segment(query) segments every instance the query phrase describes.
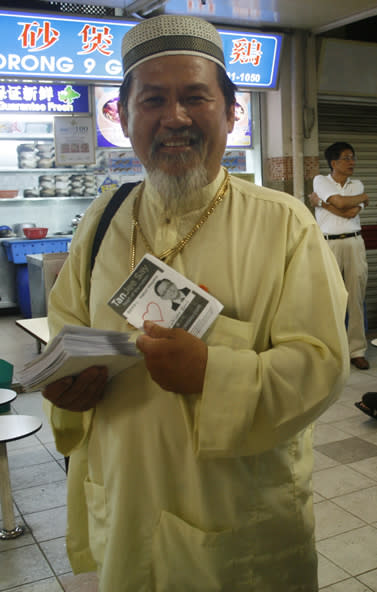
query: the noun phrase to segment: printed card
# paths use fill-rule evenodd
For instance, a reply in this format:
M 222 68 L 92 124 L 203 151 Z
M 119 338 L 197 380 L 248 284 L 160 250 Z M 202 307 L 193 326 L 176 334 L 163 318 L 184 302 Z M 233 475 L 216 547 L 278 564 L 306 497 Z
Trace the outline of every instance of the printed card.
M 132 273 L 114 294 L 108 303 L 113 310 L 122 316 L 133 326 L 138 329 L 142 329 L 145 320 L 149 320 L 166 327 L 182 328 L 199 338 L 204 334 L 221 311 L 223 306 L 216 298 L 152 255 L 146 254 Z

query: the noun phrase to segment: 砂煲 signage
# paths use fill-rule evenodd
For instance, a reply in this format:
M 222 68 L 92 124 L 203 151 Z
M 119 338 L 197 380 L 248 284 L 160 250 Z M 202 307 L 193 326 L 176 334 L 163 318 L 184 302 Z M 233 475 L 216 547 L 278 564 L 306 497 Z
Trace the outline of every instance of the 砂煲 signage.
M 121 46 L 124 34 L 137 23 L 118 20 L 106 20 L 55 14 L 0 11 L 0 76 L 60 80 L 78 80 L 112 82 L 120 83 L 122 79 Z M 232 81 L 240 87 L 268 89 L 276 88 L 282 41 L 282 35 L 278 34 L 232 30 L 218 30 L 223 42 L 227 72 Z

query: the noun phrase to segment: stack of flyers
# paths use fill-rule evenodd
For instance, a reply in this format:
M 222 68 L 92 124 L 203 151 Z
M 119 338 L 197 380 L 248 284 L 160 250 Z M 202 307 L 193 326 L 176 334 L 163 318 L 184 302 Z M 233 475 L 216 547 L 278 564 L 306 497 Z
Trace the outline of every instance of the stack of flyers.
M 88 327 L 66 325 L 60 332 L 49 344 L 43 353 L 32 361 L 26 364 L 19 373 L 19 381 L 26 390 L 39 390 L 48 384 L 66 376 L 75 376 L 85 369 L 94 365 L 107 367 L 109 379 L 119 372 L 137 363 L 142 357 L 135 344 L 130 341 L 130 333 L 98 330 Z

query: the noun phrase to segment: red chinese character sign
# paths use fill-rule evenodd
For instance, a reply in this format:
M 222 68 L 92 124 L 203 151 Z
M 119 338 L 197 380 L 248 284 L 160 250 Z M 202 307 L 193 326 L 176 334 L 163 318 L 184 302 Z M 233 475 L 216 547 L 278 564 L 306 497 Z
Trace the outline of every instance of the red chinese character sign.
M 253 66 L 259 66 L 261 62 L 261 58 L 263 54 L 262 49 L 262 43 L 254 38 L 250 40 L 243 37 L 244 38 L 232 40 L 233 46 L 231 57 L 230 65 L 234 64 L 238 62 L 241 64 L 250 64 Z
M 122 79 L 121 44 L 123 36 L 135 23 L 120 21 L 102 21 L 98 19 L 64 16 L 52 14 L 11 12 L 0 10 L 0 75 L 16 77 L 27 77 L 55 79 L 120 81 Z
M 83 28 L 79 33 L 82 38 L 82 51 L 78 54 L 92 54 L 97 51 L 104 56 L 109 56 L 114 52 L 111 48 L 113 36 L 110 32 L 110 27 L 106 26 L 101 27 L 85 24 Z
M 43 51 L 51 47 L 59 40 L 60 34 L 59 30 L 53 28 L 49 20 L 44 21 L 34 20 L 28 24 L 28 22 L 22 23 L 22 29 L 18 39 L 21 43 L 21 48 L 34 52 Z
M 228 76 L 236 84 L 241 87 L 254 87 L 272 89 L 277 87 L 279 66 L 282 41 L 282 36 L 269 34 L 255 33 L 240 33 L 236 31 L 219 31 L 223 41 L 225 58 Z

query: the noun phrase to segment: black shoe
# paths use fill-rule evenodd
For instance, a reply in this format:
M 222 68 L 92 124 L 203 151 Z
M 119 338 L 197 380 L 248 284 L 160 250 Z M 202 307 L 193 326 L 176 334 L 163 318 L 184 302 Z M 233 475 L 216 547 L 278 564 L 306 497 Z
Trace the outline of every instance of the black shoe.
M 377 392 L 367 392 L 362 396 L 362 400 L 359 402 L 355 402 L 355 406 L 360 410 L 371 417 L 377 420 Z
M 357 368 L 360 370 L 366 370 L 370 368 L 369 362 L 363 357 L 354 357 L 356 358 L 351 358 L 351 364 L 352 364 Z

